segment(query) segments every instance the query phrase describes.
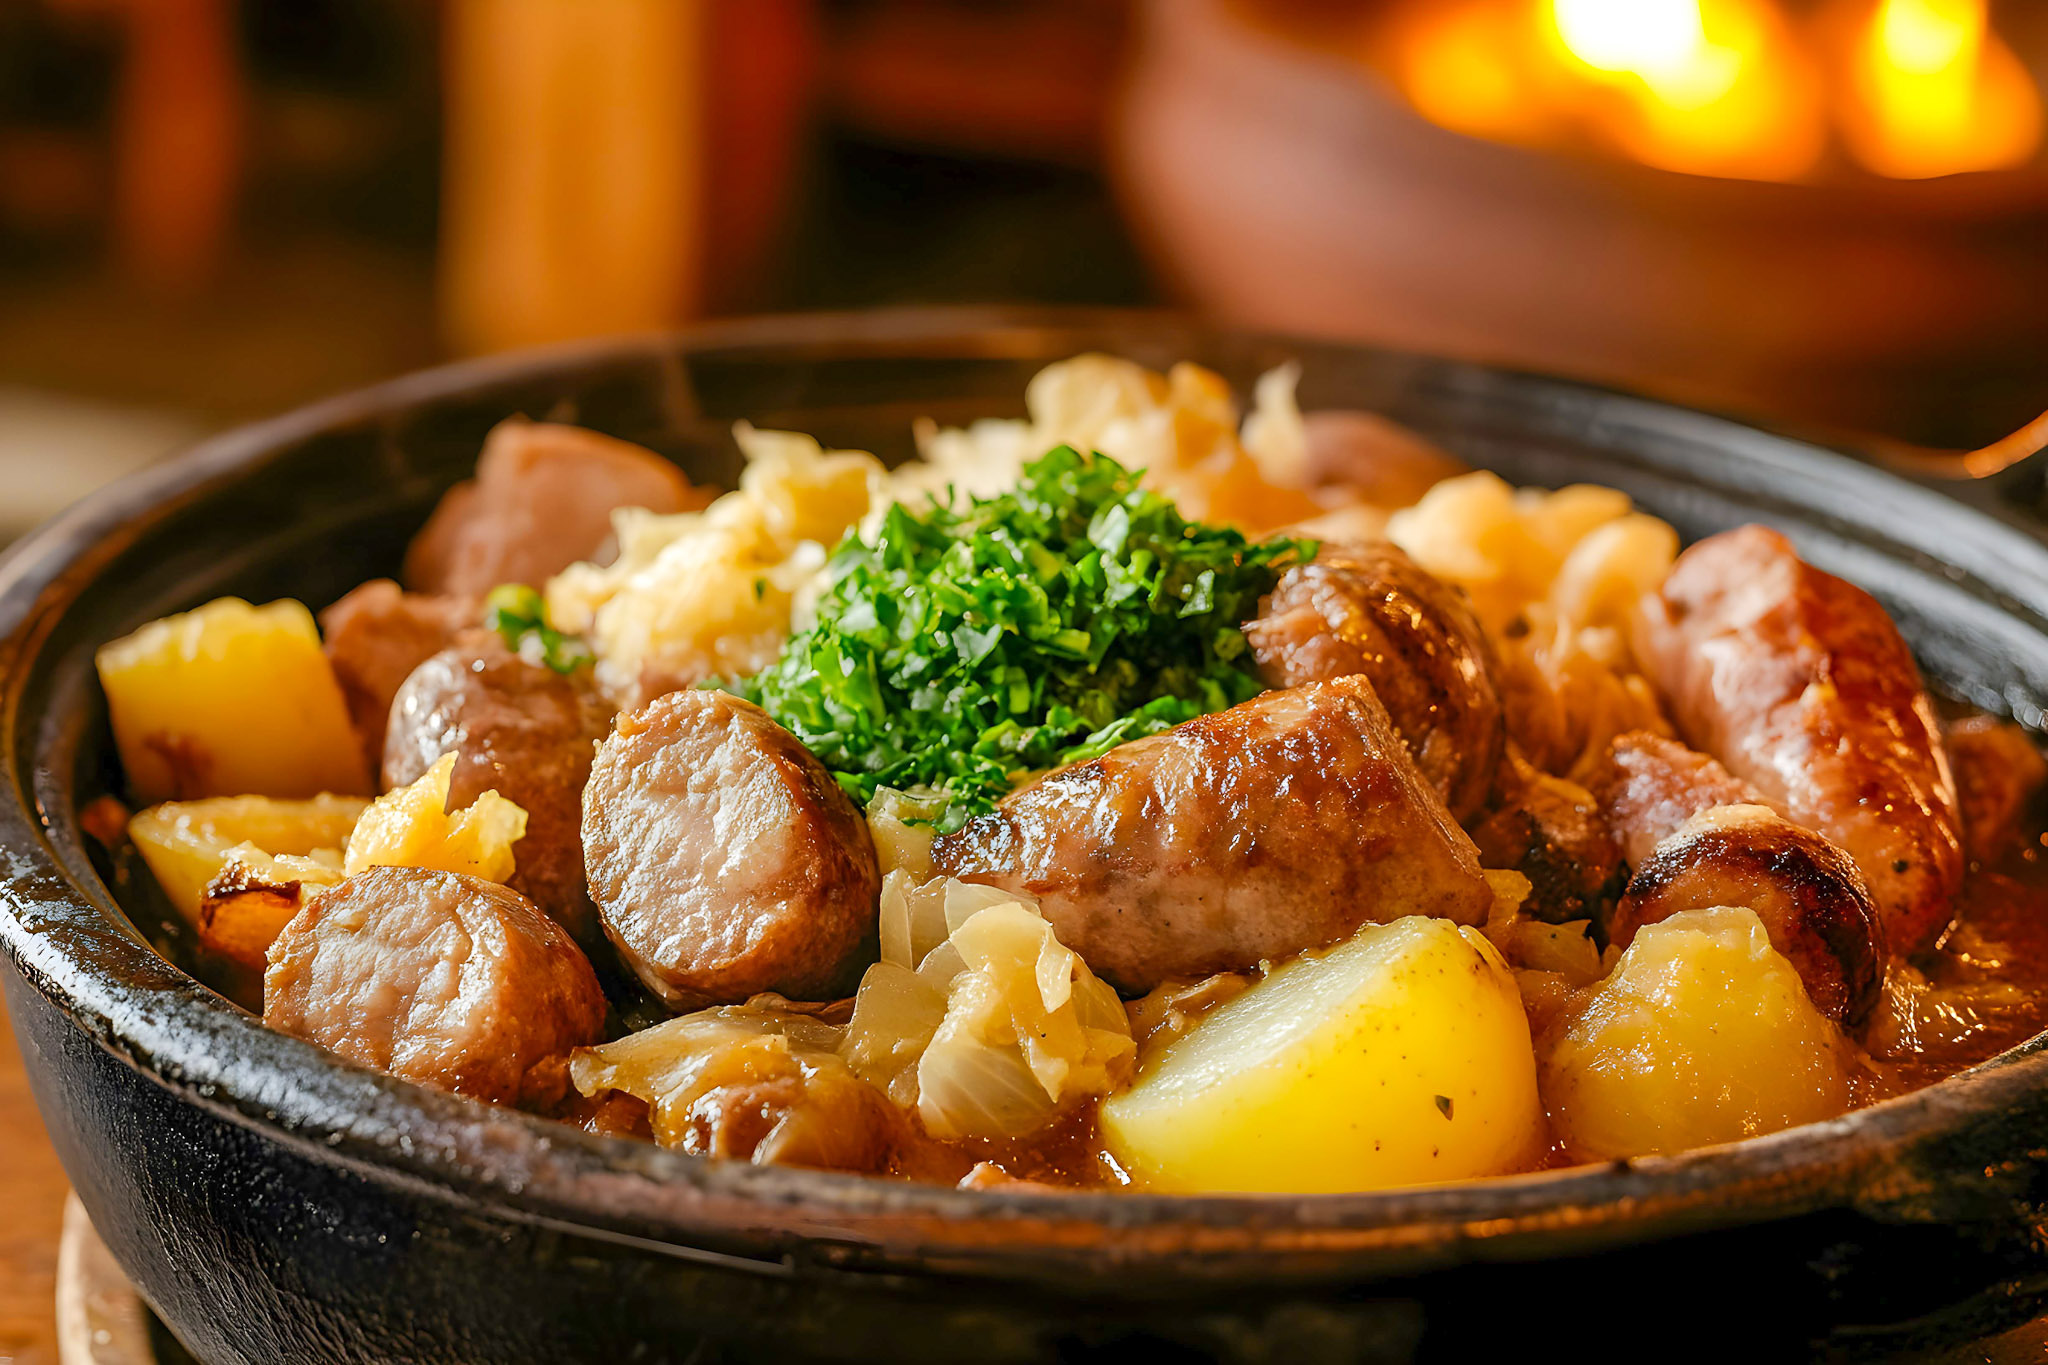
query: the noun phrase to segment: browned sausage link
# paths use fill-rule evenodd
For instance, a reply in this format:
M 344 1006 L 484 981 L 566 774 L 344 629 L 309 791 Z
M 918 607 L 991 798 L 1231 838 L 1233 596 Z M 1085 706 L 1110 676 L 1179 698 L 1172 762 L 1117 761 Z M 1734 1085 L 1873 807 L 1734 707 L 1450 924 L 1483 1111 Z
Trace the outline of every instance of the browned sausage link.
M 264 987 L 264 1024 L 312 1042 L 363 1065 L 486 1100 L 509 1104 L 531 1095 L 530 1079 L 571 1049 L 600 1039 L 607 1006 L 595 975 L 581 952 L 562 930 L 515 891 L 478 878 L 419 868 L 373 867 L 314 897 L 289 923 L 270 949 Z
M 1613 739 L 1606 761 L 1591 780 L 1591 789 L 1630 866 L 1640 866 L 1654 849 L 1694 815 L 1717 806 L 1764 804 L 1760 795 L 1746 783 L 1740 782 L 1715 760 L 1680 743 L 1645 731 L 1630 731 Z
M 1267 694 L 1042 778 L 1008 796 L 998 809 L 935 843 L 935 864 L 946 873 L 1037 897 L 1060 939 L 1119 989 L 1138 994 L 1171 977 L 1198 978 L 1338 941 L 1365 923 L 1424 913 L 1473 924 L 1485 916 L 1492 900 L 1473 845 L 1420 772 L 1365 677 L 1351 676 Z
M 2039 828 L 2039 798 L 2048 784 L 2048 765 L 2026 729 L 1991 716 L 1981 715 L 1962 719 L 1949 726 L 1945 740 L 1957 785 L 1965 840 L 1970 857 L 1981 862 L 1996 862 Z
M 1485 805 L 1504 751 L 1505 733 L 1487 639 L 1463 598 L 1388 542 L 1326 546 L 1311 563 L 1288 570 L 1244 631 L 1268 686 L 1283 688 L 1359 674 L 1366 676 L 1425 775 L 1442 794 L 1454 817 L 1463 822 Z
M 1532 889 L 1522 908 L 1525 914 L 1555 924 L 1599 915 L 1621 892 L 1627 879 L 1622 854 L 1592 793 L 1572 782 L 1537 770 L 1511 745 L 1498 780 L 1495 806 L 1471 826 L 1471 833 L 1485 867 L 1515 869 L 1529 878 Z
M 1802 562 L 1784 536 L 1758 525 L 1713 536 L 1684 552 L 1659 593 L 1646 597 L 1638 651 L 1690 744 L 1713 755 L 1790 819 L 1827 837 L 1854 858 L 1884 916 L 1890 940 L 1900 951 L 1918 951 L 1947 924 L 1964 869 L 1955 786 L 1914 658 L 1881 605 L 1864 591 Z
M 583 679 L 566 677 L 509 651 L 495 634 L 479 630 L 466 633 L 457 645 L 433 655 L 412 672 L 394 698 L 382 761 L 382 779 L 388 788 L 415 782 L 442 754 L 457 754 L 449 798 L 451 809 L 466 806 L 485 790 L 495 790 L 527 811 L 526 832 L 514 848 L 517 869 L 511 883 L 589 948 L 603 942 L 585 884 L 581 838 L 582 795 L 598 740 L 608 732 L 611 711 Z
M 584 794 L 582 837 L 590 890 L 606 932 L 641 980 L 674 1007 L 741 1001 L 766 990 L 808 1000 L 846 994 L 872 956 L 881 875 L 867 825 L 844 791 L 811 753 L 756 706 L 722 692 L 686 691 L 669 694 L 622 718 L 601 746 Z
M 1608 923 L 1609 942 L 1625 948 L 1640 927 L 1686 910 L 1729 906 L 1748 907 L 1762 919 L 1774 947 L 1794 964 L 1815 1006 L 1853 1031 L 1866 1023 L 1881 988 L 1888 951 L 1882 919 L 1854 862 L 1832 843 L 1760 805 L 1717 806 L 1690 818 L 1640 865 Z

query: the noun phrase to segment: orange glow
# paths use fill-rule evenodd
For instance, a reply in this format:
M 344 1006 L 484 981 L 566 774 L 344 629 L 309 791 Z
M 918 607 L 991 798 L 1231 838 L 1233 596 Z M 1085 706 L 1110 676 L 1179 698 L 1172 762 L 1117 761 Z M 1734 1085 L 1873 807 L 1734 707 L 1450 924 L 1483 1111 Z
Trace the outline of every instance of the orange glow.
M 2025 162 L 2040 144 L 2042 120 L 2041 98 L 2023 64 L 1989 26 L 1986 0 L 1878 0 L 1856 41 L 1851 61 L 1850 96 L 1843 120 L 1844 136 L 1855 158 L 1868 169 L 1893 178 L 1920 178 L 2009 167 Z
M 1701 175 L 1793 181 L 1817 175 L 1830 154 L 1830 105 L 1846 149 L 1863 168 L 1890 177 L 1920 177 L 2019 165 L 2033 155 L 2042 134 L 2042 99 L 2025 67 L 1990 26 L 1987 0 L 1835 0 L 1841 24 L 1794 23 L 1785 0 L 1408 0 L 1380 33 L 1378 56 L 1416 111 L 1440 126 L 1493 141 L 1605 148 L 1651 166 Z
M 1620 97 L 1600 131 L 1636 160 L 1677 171 L 1768 180 L 1793 180 L 1811 171 L 1825 150 L 1826 130 L 1817 84 L 1774 8 L 1759 0 L 1548 0 L 1549 28 L 1561 63 Z
M 1541 141 L 1553 122 L 1526 68 L 1527 37 L 1519 7 L 1494 0 L 1466 0 L 1417 7 L 1409 21 L 1397 28 L 1392 45 L 1396 79 L 1415 108 L 1437 125 L 1475 136 L 1510 142 Z

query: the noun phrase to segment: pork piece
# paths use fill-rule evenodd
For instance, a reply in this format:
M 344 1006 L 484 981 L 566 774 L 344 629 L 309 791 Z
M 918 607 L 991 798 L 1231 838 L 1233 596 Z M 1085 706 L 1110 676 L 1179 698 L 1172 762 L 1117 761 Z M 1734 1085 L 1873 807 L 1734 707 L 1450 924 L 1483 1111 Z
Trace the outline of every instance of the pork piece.
M 582 838 L 589 885 L 606 933 L 641 980 L 673 1007 L 745 1000 L 761 991 L 812 999 L 847 994 L 873 953 L 881 873 L 866 822 L 836 781 L 804 746 L 757 707 L 720 691 L 669 693 L 621 719 L 600 748 L 583 799 Z
M 1459 593 L 1423 570 L 1391 542 L 1326 546 L 1311 563 L 1287 570 L 1244 631 L 1264 679 L 1270 687 L 1285 688 L 1357 674 L 1366 676 L 1426 778 L 1436 787 L 1456 819 L 1465 821 L 1486 803 L 1506 743 L 1500 700 L 1494 687 L 1490 652 L 1480 626 Z
M 1956 790 L 1931 706 L 1910 651 L 1880 604 L 1864 591 L 1802 562 L 1784 536 L 1762 526 L 1748 526 L 1701 541 L 1682 554 L 1661 591 L 1644 597 L 1637 652 L 1653 682 L 1663 691 L 1686 742 L 1712 755 L 1793 821 L 1826 837 L 1854 858 L 1880 908 L 1892 946 L 1907 953 L 1926 946 L 1949 921 L 1964 869 Z
M 1606 927 L 1610 943 L 1625 948 L 1639 928 L 1686 910 L 1731 906 L 1748 907 L 1763 921 L 1773 946 L 1793 963 L 1815 1007 L 1853 1032 L 1863 1027 L 1879 997 L 1889 951 L 1882 917 L 1855 862 L 1831 842 L 1760 805 L 1720 805 L 1691 816 L 1640 864 Z
M 812 1015 L 758 1002 L 748 1006 L 697 1011 L 573 1056 L 569 1067 L 579 1090 L 608 1099 L 629 1096 L 644 1102 L 650 1136 L 658 1143 L 695 1154 L 774 1164 L 873 1172 L 885 1168 L 906 1133 L 899 1113 L 879 1089 L 859 1078 L 837 1052 L 839 1030 Z
M 325 648 L 348 705 L 354 730 L 363 744 L 369 772 L 377 773 L 382 761 L 387 723 L 395 696 L 408 676 L 425 660 L 448 645 L 456 635 L 481 623 L 481 604 L 465 599 L 403 592 L 395 581 L 379 578 L 358 587 L 319 613 Z
M 1498 796 L 1495 806 L 1470 827 L 1484 867 L 1516 869 L 1531 880 L 1531 892 L 1522 912 L 1545 922 L 1560 923 L 1597 916 L 1621 894 L 1627 875 L 1620 850 L 1592 793 L 1571 781 L 1537 770 L 1512 744 L 1497 781 Z
M 1719 762 L 1678 742 L 1644 731 L 1631 731 L 1617 737 L 1590 788 L 1630 867 L 1640 867 L 1657 847 L 1695 815 L 1717 806 L 1764 804 L 1757 790 L 1733 777 Z
M 510 883 L 588 948 L 603 941 L 585 885 L 581 836 L 582 796 L 598 741 L 609 731 L 611 712 L 583 675 L 565 676 L 512 652 L 493 632 L 476 630 L 418 665 L 394 698 L 382 761 L 382 780 L 388 789 L 415 782 L 445 753 L 457 754 L 448 797 L 451 810 L 469 806 L 483 791 L 494 790 L 527 811 L 526 833 L 514 846 L 516 871 Z
M 1421 913 L 1476 924 L 1492 904 L 1476 851 L 1420 771 L 1366 678 L 1356 675 L 1271 693 L 1040 778 L 933 846 L 935 866 L 945 874 L 1034 896 L 1062 942 L 1126 994 L 1142 994 L 1170 978 L 1200 978 L 1336 942 L 1365 924 Z
M 1969 857 L 1980 862 L 1996 862 L 2037 830 L 2041 792 L 2048 786 L 2048 766 L 2028 730 L 1988 714 L 1963 718 L 1949 726 L 1944 740 L 1956 781 L 1965 842 Z
M 519 893 L 479 878 L 420 868 L 375 866 L 317 895 L 288 923 L 268 952 L 263 1017 L 266 1025 L 397 1076 L 500 1104 L 529 1098 L 529 1076 L 554 1090 L 561 1054 L 601 1038 L 607 1003 L 587 959 L 562 930 Z
M 570 564 L 594 557 L 611 537 L 610 513 L 620 507 L 641 507 L 665 514 L 707 506 L 711 493 L 693 487 L 673 465 L 642 447 L 578 427 L 513 418 L 497 425 L 486 438 L 474 478 L 452 487 L 409 547 L 403 572 L 407 586 L 425 593 L 478 597 L 504 582 L 538 586 Z
M 1337 485 L 1356 490 L 1367 502 L 1383 508 L 1401 508 L 1414 504 L 1437 482 L 1468 472 L 1469 466 L 1408 429 L 1378 414 L 1345 410 L 1323 410 L 1303 415 L 1307 467 L 1304 481 L 1312 486 Z

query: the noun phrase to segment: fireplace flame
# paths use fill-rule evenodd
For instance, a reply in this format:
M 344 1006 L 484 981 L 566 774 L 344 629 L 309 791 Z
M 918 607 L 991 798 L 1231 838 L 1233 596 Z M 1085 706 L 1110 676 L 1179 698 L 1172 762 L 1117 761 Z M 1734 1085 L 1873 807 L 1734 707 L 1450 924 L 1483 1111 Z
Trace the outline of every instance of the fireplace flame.
M 2027 161 L 2039 145 L 2042 128 L 2041 96 L 2018 58 L 1989 26 L 1986 0 L 1879 0 L 1856 42 L 1851 58 L 1850 101 L 1843 119 L 1844 140 L 1859 163 L 1878 174 L 1896 178 L 1921 178 L 2010 167 Z
M 1535 145 L 1599 147 L 1645 164 L 1703 175 L 1783 181 L 1809 179 L 1827 167 L 1837 144 L 1857 166 L 1886 177 L 1916 178 L 2021 165 L 2035 154 L 2042 137 L 2042 98 L 2027 70 L 1989 23 L 1988 0 L 1836 0 L 1824 20 L 1793 19 L 1779 0 L 1412 0 L 1400 8 L 1375 57 L 1420 114 L 1443 127 L 1493 140 Z

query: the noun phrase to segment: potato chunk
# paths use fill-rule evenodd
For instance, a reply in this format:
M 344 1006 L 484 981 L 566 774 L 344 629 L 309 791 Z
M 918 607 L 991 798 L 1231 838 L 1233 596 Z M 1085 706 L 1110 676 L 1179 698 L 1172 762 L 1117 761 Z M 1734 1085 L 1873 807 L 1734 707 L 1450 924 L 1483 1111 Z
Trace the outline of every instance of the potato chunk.
M 1179 1192 L 1321 1192 L 1354 1191 L 1506 1173 L 1532 1165 L 1543 1147 L 1534 1058 L 1522 1005 L 1508 967 L 1478 931 L 1433 918 L 1411 917 L 1367 927 L 1334 949 L 1289 961 L 1147 1060 L 1134 1086 L 1101 1105 L 1101 1129 L 1111 1151 L 1142 1185 Z
M 1763 922 L 1748 909 L 1718 908 L 1683 912 L 1640 929 L 1608 979 L 1548 1032 L 1542 1087 L 1556 1133 L 1574 1158 L 1591 1161 L 1677 1151 L 1750 1137 L 1839 1115 L 1850 1103 L 1839 1031 L 1812 1005 L 1792 964 L 1771 947 Z
M 128 825 L 129 836 L 174 907 L 197 927 L 208 888 L 236 856 L 258 851 L 272 858 L 288 857 L 340 863 L 341 851 L 366 803 L 361 798 L 325 795 L 305 801 L 283 801 L 255 795 L 158 804 L 133 816 Z
M 252 794 L 283 798 L 309 797 L 325 792 L 368 793 L 371 789 L 362 754 L 351 728 L 346 704 L 307 607 L 288 598 L 257 608 L 238 598 L 221 598 L 193 611 L 157 620 L 99 649 L 96 660 L 121 758 L 134 796 L 143 801 Z

